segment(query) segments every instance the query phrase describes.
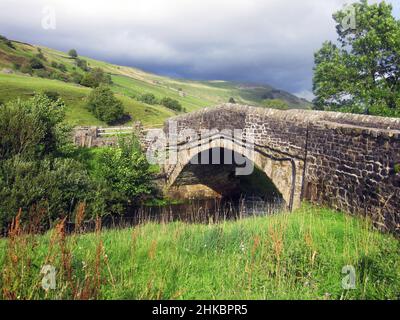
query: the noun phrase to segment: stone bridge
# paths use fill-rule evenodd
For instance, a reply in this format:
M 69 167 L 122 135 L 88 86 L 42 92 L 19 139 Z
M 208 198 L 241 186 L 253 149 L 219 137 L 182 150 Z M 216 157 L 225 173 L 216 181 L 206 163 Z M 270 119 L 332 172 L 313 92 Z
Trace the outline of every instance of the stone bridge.
M 165 135 L 171 135 L 171 125 L 175 126 L 177 158 L 173 163 L 164 166 L 167 184 L 171 189 L 198 184 L 205 185 L 215 190 L 226 190 L 226 186 L 221 187 L 224 178 L 228 187 L 235 183 L 231 169 L 224 175 L 224 167 L 213 166 L 191 165 L 191 159 L 208 150 L 223 148 L 244 156 L 254 163 L 255 167 L 270 179 L 290 209 L 297 208 L 303 199 L 346 212 L 371 216 L 380 227 L 400 233 L 400 119 L 307 110 L 291 110 L 285 111 L 230 104 L 226 104 L 173 118 L 166 122 L 163 130 Z M 238 129 L 244 132 L 242 140 L 223 133 L 226 131 Z M 247 136 L 253 136 L 253 150 L 246 147 Z M 213 130 L 207 135 L 201 134 L 205 130 Z M 187 132 L 191 132 L 191 138 L 187 139 Z M 210 171 L 210 166 L 216 169 Z
M 254 191 L 278 193 L 290 209 L 297 208 L 303 199 L 349 213 L 371 216 L 379 227 L 393 231 L 400 235 L 400 119 L 317 111 L 299 110 L 284 111 L 231 104 L 226 104 L 173 118 L 166 122 L 163 129 L 152 131 L 150 135 L 141 134 L 142 143 L 149 153 L 155 149 L 151 147 L 156 141 L 155 150 L 176 151 L 175 159 L 168 159 L 163 168 L 166 188 L 171 194 L 182 192 L 189 196 L 203 192 L 212 196 L 232 194 L 242 182 L 234 173 L 238 166 L 234 163 L 199 165 L 192 159 L 219 149 L 232 152 L 243 157 L 253 164 L 259 176 L 244 182 L 246 187 L 252 187 Z M 225 133 L 234 130 L 241 130 L 244 134 L 239 138 Z M 273 188 L 263 188 L 263 180 L 268 181 Z M 177 143 L 172 145 L 167 138 L 167 136 Z M 248 149 L 249 143 L 254 147 Z

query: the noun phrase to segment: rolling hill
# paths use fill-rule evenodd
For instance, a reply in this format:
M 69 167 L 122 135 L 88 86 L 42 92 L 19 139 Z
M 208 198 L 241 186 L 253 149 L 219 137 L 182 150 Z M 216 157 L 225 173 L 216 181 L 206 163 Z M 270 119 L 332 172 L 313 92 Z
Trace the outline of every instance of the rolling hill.
M 131 116 L 133 120 L 141 120 L 145 126 L 160 126 L 168 118 L 177 114 L 176 112 L 160 105 L 150 105 L 140 102 L 135 98 L 144 93 L 153 93 L 158 99 L 169 97 L 178 100 L 187 112 L 193 111 L 225 102 L 232 98 L 239 103 L 263 106 L 267 100 L 276 99 L 285 101 L 290 108 L 310 108 L 310 103 L 287 92 L 265 85 L 244 84 L 226 81 L 195 81 L 183 79 L 175 79 L 148 73 L 132 67 L 120 66 L 84 57 L 78 57 L 82 60 L 85 60 L 89 68 L 100 68 L 105 72 L 111 75 L 112 83 L 111 88 L 123 102 L 126 110 Z M 74 74 L 84 75 L 86 71 L 77 66 L 77 60 L 72 58 L 66 53 L 40 46 L 0 38 L 0 104 L 19 97 L 25 99 L 40 91 L 56 91 L 67 104 L 67 120 L 74 125 L 104 125 L 85 109 L 85 100 L 91 89 L 74 83 L 71 79 Z M 40 60 L 43 67 L 38 70 L 26 70 L 33 58 Z

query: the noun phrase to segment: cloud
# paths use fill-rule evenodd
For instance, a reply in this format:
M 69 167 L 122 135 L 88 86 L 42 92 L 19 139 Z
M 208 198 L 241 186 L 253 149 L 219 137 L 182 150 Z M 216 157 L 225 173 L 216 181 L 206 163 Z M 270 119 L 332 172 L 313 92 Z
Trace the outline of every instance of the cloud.
M 347 0 L 306 0 L 300 1 L 286 0 L 141 0 L 1 0 L 0 5 L 0 32 L 11 38 L 44 45 L 64 50 L 75 48 L 82 54 L 116 63 L 140 67 L 150 71 L 171 75 L 199 79 L 220 79 L 267 83 L 292 92 L 310 91 L 313 65 L 313 54 L 321 45 L 323 41 L 336 38 L 334 24 L 331 18 L 333 12 L 342 7 Z M 55 8 L 57 26 L 56 30 L 46 30 L 42 29 L 43 9 L 46 5 Z

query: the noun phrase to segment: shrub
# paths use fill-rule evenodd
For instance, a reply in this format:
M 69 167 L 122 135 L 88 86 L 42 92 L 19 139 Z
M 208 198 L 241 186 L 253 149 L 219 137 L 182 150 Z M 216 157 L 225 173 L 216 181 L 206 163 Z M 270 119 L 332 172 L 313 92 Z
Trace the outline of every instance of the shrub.
M 66 66 L 63 64 L 59 64 L 58 67 L 59 70 L 63 72 L 66 72 L 67 70 Z
M 60 98 L 60 94 L 58 92 L 54 91 L 44 91 L 45 96 L 46 96 L 52 101 L 56 102 Z
M 165 97 L 160 101 L 161 105 L 162 105 L 170 109 L 177 111 L 182 111 L 182 105 L 177 100 L 167 97 Z
M 68 55 L 73 58 L 77 58 L 78 57 L 78 53 L 77 52 L 75 49 L 71 49 L 70 51 L 69 49 Z
M 141 95 L 138 97 L 138 100 L 142 102 L 150 105 L 154 105 L 158 103 L 158 101 L 154 94 L 150 93 L 146 93 Z
M 77 58 L 76 61 L 76 65 L 81 69 L 85 71 L 89 71 L 89 68 L 86 60 L 80 59 Z
M 24 158 L 31 159 L 37 159 L 45 155 L 54 154 L 61 151 L 66 143 L 69 139 L 69 129 L 63 124 L 64 116 L 64 104 L 59 100 L 55 102 L 50 99 L 44 94 L 39 94 L 26 101 L 17 100 L 8 103 L 0 107 L 0 161 L 18 155 Z
M 103 194 L 107 207 L 106 212 L 121 213 L 125 212 L 127 206 L 132 203 L 140 203 L 146 196 L 150 194 L 152 190 L 150 166 L 143 152 L 137 139 L 133 136 L 131 137 L 120 138 L 119 142 L 117 147 L 104 149 L 98 156 L 97 162 L 94 175 L 100 183 L 105 186 Z
M 78 203 L 91 199 L 91 194 L 95 187 L 85 169 L 79 162 L 71 159 L 48 159 L 29 161 L 17 157 L 8 160 L 0 162 L 0 197 L 2 200 L 0 203 L 0 227 L 5 228 L 21 207 L 24 212 L 28 212 L 32 207 L 36 206 L 46 209 L 48 215 L 47 220 L 49 224 L 58 218 L 73 212 Z
M 232 97 L 229 99 L 229 103 L 236 104 L 236 102 L 234 98 Z
M 81 74 L 77 72 L 73 72 L 71 75 L 71 78 L 72 82 L 77 83 L 75 84 L 79 84 L 81 83 L 83 78 L 82 74 Z
M 36 57 L 32 57 L 34 58 L 31 58 L 29 64 L 30 62 L 30 67 L 33 69 L 43 69 L 44 67 L 43 63 Z
M 105 74 L 103 70 L 99 68 L 95 68 L 88 73 L 86 73 L 83 77 L 81 81 L 81 85 L 94 88 L 98 87 L 101 84 L 111 84 L 112 82 L 111 77 L 109 74 Z
M 56 68 L 60 67 L 59 66 L 57 62 L 53 61 L 51 63 L 51 67 Z
M 87 106 L 88 110 L 92 112 L 97 118 L 109 124 L 114 123 L 121 119 L 124 115 L 124 110 L 122 102 L 116 98 L 110 88 L 105 85 L 101 85 L 94 89 L 89 96 Z

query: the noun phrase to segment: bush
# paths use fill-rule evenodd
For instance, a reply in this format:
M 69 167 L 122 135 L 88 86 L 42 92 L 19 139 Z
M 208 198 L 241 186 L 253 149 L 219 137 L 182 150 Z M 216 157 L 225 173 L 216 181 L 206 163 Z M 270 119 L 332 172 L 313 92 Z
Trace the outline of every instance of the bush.
M 80 59 L 77 58 L 76 60 L 76 64 L 78 67 L 84 71 L 89 71 L 89 68 L 86 60 Z
M 77 161 L 70 159 L 49 159 L 29 161 L 16 157 L 14 158 L 0 162 L 0 197 L 2 200 L 0 203 L 0 227 L 5 228 L 11 221 L 20 208 L 27 215 L 34 205 L 46 210 L 47 220 L 49 224 L 59 218 L 67 215 L 73 212 L 77 204 L 89 200 L 95 204 L 91 195 L 96 188 L 92 182 L 84 167 Z
M 27 159 L 37 159 L 49 154 L 55 154 L 61 151 L 66 143 L 69 139 L 69 129 L 63 124 L 64 116 L 64 104 L 59 100 L 55 102 L 50 99 L 44 94 L 39 94 L 26 101 L 17 100 L 8 103 L 0 107 L 0 161 L 11 158 L 17 155 Z
M 160 104 L 170 109 L 177 111 L 182 111 L 182 105 L 176 100 L 168 97 L 164 97 L 160 102 Z
M 82 74 L 81 74 L 77 72 L 73 72 L 71 75 L 71 78 L 72 82 L 77 83 L 75 84 L 79 84 L 81 83 L 83 78 Z
M 67 70 L 66 66 L 63 64 L 59 64 L 58 67 L 59 70 L 63 72 L 66 72 Z
M 43 69 L 44 67 L 43 63 L 36 57 L 32 57 L 34 58 L 31 58 L 29 64 L 30 62 L 30 67 L 33 69 Z
M 122 213 L 126 211 L 126 207 L 133 203 L 140 203 L 146 196 L 150 194 L 152 190 L 150 165 L 142 151 L 138 140 L 133 136 L 129 137 L 121 138 L 117 147 L 104 149 L 99 153 L 94 175 L 97 179 L 104 187 L 103 195 L 107 207 L 106 211 L 113 213 Z
M 114 123 L 123 118 L 124 114 L 124 110 L 122 102 L 115 98 L 113 93 L 110 88 L 105 85 L 101 85 L 94 89 L 89 96 L 87 106 L 88 110 L 92 112 L 98 119 L 110 124 Z
M 44 91 L 45 96 L 46 96 L 52 101 L 56 102 L 60 98 L 60 94 L 58 92 L 54 91 Z
M 69 49 L 68 55 L 73 58 L 77 58 L 78 57 L 78 53 L 77 52 L 75 49 L 71 49 L 70 51 Z
M 112 84 L 111 76 L 108 74 L 104 73 L 103 69 L 98 68 L 96 68 L 85 74 L 82 79 L 81 84 L 82 85 L 88 87 L 96 88 L 97 87 L 101 84 Z
M 236 104 L 236 102 L 234 98 L 232 97 L 229 99 L 229 103 Z
M 158 104 L 158 101 L 154 94 L 150 93 L 146 93 L 141 95 L 138 97 L 138 100 L 142 102 L 147 104 L 152 105 Z

